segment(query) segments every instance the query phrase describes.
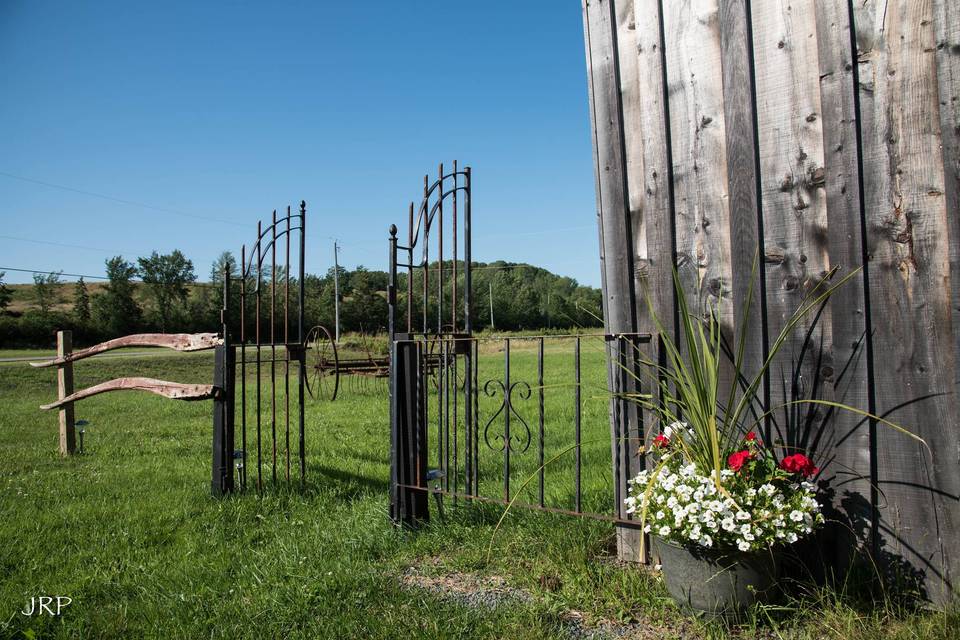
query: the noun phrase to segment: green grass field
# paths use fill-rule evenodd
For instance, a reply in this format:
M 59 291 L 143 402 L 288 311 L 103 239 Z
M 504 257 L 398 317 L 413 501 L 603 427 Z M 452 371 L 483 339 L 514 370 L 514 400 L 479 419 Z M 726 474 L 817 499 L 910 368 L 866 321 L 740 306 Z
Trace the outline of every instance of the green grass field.
M 688 620 L 674 608 L 653 572 L 616 564 L 611 525 L 600 522 L 515 510 L 492 538 L 501 508 L 445 504 L 445 515 L 416 532 L 398 530 L 388 521 L 389 433 L 386 397 L 374 389 L 344 391 L 334 404 L 307 404 L 307 490 L 269 483 L 261 497 L 254 491 L 221 499 L 210 497 L 211 404 L 172 401 L 141 393 L 110 393 L 79 403 L 76 417 L 88 420 L 84 454 L 61 460 L 56 451 L 56 414 L 36 409 L 56 396 L 55 372 L 7 363 L 0 372 L 0 637 L 127 638 L 569 638 L 573 637 L 954 638 L 960 636 L 957 613 L 905 613 L 890 605 L 849 600 L 818 589 L 734 628 Z M 584 345 L 584 507 L 609 508 L 609 446 L 602 356 L 596 347 Z M 210 382 L 213 371 L 210 353 L 85 361 L 76 366 L 76 388 L 121 375 L 140 375 L 186 382 Z M 568 344 L 547 352 L 547 456 L 572 442 L 572 363 Z M 571 456 L 562 457 L 547 473 L 547 501 L 560 507 L 572 497 Z M 60 617 L 21 615 L 30 598 L 45 595 L 73 598 Z M 501 491 L 500 454 L 482 448 L 481 470 L 483 493 L 495 496 Z M 531 348 L 514 345 L 511 377 L 534 382 L 535 362 Z M 502 374 L 503 353 L 492 346 L 481 355 L 486 378 Z M 514 489 L 536 468 L 529 453 L 515 456 Z M 500 400 L 484 397 L 480 412 L 487 416 Z

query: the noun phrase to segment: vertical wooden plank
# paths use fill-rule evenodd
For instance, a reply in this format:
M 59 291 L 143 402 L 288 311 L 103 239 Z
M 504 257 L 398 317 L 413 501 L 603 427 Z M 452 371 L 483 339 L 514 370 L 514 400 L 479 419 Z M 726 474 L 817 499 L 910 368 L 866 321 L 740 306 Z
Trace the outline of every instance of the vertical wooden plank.
M 677 266 L 690 309 L 705 315 L 720 300 L 720 320 L 726 336 L 732 335 L 733 322 L 732 303 L 729 295 L 732 278 L 730 248 L 725 111 L 723 97 L 719 9 L 717 0 L 683 0 L 662 4 L 669 104 L 669 124 L 672 153 L 676 258 Z
M 755 56 L 764 63 L 756 65 L 757 123 L 761 175 L 760 188 L 763 216 L 767 341 L 772 344 L 810 292 L 825 286 L 822 281 L 830 268 L 827 222 L 827 202 L 824 187 L 824 157 L 815 10 L 813 3 L 797 3 L 784 0 L 753 4 L 752 25 Z M 814 328 L 815 315 L 806 316 L 771 363 L 769 374 L 771 420 L 765 431 L 765 437 L 781 444 L 784 455 L 795 452 L 799 445 L 803 417 L 811 411 L 823 413 L 817 408 L 780 407 L 789 401 L 811 395 L 823 374 L 832 370 L 829 309 Z M 803 345 L 809 329 L 813 329 L 806 352 Z
M 630 228 L 629 248 L 635 265 L 646 256 L 646 227 L 642 209 L 643 142 L 635 124 L 640 120 L 641 94 L 638 78 L 637 39 L 633 0 L 622 0 L 615 5 L 621 111 L 623 120 L 626 194 Z M 614 460 L 614 476 L 617 481 L 615 494 L 618 516 L 627 517 L 622 500 L 628 495 L 628 480 L 638 472 L 640 436 L 636 412 L 623 411 L 611 404 L 612 429 L 619 441 L 610 443 Z M 618 556 L 621 560 L 644 561 L 640 553 L 641 531 L 621 528 L 617 532 Z M 621 354 L 622 340 L 612 344 L 611 365 L 617 369 L 611 373 L 627 383 L 621 385 L 623 393 L 636 393 L 637 381 L 624 376 L 627 359 L 632 359 L 635 354 Z M 643 297 L 643 290 L 637 287 L 634 272 L 628 276 L 634 280 L 633 297 L 635 330 L 649 331 L 650 320 Z
M 72 455 L 75 451 L 75 431 L 74 404 L 70 402 L 63 405 L 59 411 L 59 451 L 62 456 Z M 58 366 L 58 399 L 61 400 L 73 393 L 73 365 L 70 361 Z M 59 359 L 72 354 L 72 331 L 57 331 L 57 355 Z
M 950 0 L 934 0 L 933 5 L 936 36 L 938 91 L 941 123 L 942 149 L 945 177 L 945 203 L 948 221 L 950 274 L 955 361 L 960 365 L 960 278 L 960 3 Z
M 755 128 L 756 106 L 753 91 L 753 53 L 748 6 L 745 0 L 723 0 L 719 6 L 725 123 L 726 127 L 726 158 L 728 170 L 728 194 L 730 205 L 730 229 L 732 285 L 731 299 L 734 307 L 733 332 L 729 343 L 735 354 L 742 326 L 746 326 L 744 352 L 741 373 L 748 380 L 753 380 L 761 369 L 766 353 L 763 307 L 763 263 L 760 259 L 762 239 L 759 216 L 758 169 Z M 769 392 L 765 384 L 757 390 L 764 400 Z
M 846 0 L 825 0 L 816 4 L 816 27 L 824 150 L 824 172 L 829 238 L 829 261 L 838 268 L 837 277 L 844 277 L 863 263 L 863 233 L 853 50 L 851 45 L 849 12 Z M 870 476 L 870 430 L 865 420 L 851 412 L 835 411 L 813 453 L 832 489 L 831 519 L 837 521 L 834 561 L 844 571 L 858 546 L 869 542 L 872 514 Z M 823 373 L 836 401 L 870 411 L 875 409 L 869 393 L 869 331 L 864 273 L 859 273 L 830 302 L 833 367 Z
M 626 184 L 626 167 L 617 30 L 617 11 L 612 0 L 583 0 L 585 42 L 592 116 L 600 243 L 605 327 L 606 333 L 628 333 L 636 330 L 635 305 L 636 298 L 633 286 L 633 268 L 632 227 Z M 612 458 L 613 468 L 621 476 L 614 479 L 619 487 L 624 487 L 627 477 L 619 463 L 624 453 L 617 438 L 619 429 L 614 413 L 611 409 Z M 630 530 L 618 528 L 618 555 L 627 560 L 636 559 L 638 547 L 636 534 Z M 612 389 L 617 366 L 608 345 L 608 383 Z M 625 507 L 619 502 L 614 506 L 618 514 L 623 513 Z
M 873 317 L 879 318 L 874 327 L 874 382 L 878 413 L 913 430 L 928 442 L 929 450 L 892 429 L 876 427 L 877 486 L 882 495 L 878 507 L 880 539 L 875 550 L 883 567 L 912 583 L 934 602 L 943 603 L 950 599 L 953 577 L 958 569 L 957 541 L 960 530 L 958 446 L 955 345 L 952 326 L 949 241 L 936 61 L 936 41 L 933 0 L 888 2 L 870 0 L 856 5 L 855 22 L 858 49 L 867 241 L 870 258 L 869 289 Z

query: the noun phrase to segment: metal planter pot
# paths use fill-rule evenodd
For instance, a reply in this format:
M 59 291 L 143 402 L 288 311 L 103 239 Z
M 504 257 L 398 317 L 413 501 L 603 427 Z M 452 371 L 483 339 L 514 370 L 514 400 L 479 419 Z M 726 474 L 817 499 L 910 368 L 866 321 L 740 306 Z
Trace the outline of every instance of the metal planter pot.
M 742 552 L 735 550 L 714 550 L 701 547 L 680 547 L 653 536 L 655 554 L 659 555 L 666 586 L 673 599 L 684 609 L 710 616 L 739 617 L 756 603 L 770 603 L 779 596 L 778 580 L 781 562 L 781 552 L 777 550 Z

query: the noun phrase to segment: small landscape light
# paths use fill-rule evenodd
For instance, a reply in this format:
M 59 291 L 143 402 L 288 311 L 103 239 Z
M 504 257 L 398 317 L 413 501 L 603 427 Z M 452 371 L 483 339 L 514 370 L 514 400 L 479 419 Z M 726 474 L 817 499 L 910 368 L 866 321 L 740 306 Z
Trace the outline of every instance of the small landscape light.
M 85 431 L 84 427 L 90 424 L 86 419 L 75 420 L 74 425 L 79 428 L 79 453 L 84 453 L 84 435 Z

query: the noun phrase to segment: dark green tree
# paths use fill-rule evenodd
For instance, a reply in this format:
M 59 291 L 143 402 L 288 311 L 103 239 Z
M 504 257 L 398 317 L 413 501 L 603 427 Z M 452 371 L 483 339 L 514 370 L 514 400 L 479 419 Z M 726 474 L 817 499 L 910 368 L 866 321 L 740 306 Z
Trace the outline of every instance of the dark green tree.
M 46 315 L 51 311 L 52 306 L 59 301 L 59 287 L 61 284 L 61 277 L 62 272 L 52 272 L 48 274 L 34 274 L 33 278 L 34 282 L 34 295 L 35 301 L 40 310 L 41 314 Z
M 133 264 L 126 261 L 119 255 L 106 261 L 106 273 L 109 281 L 103 292 L 93 297 L 93 314 L 101 331 L 108 337 L 117 337 L 134 332 L 140 327 L 142 312 L 134 297 L 135 286 L 132 280 L 137 274 L 137 269 Z
M 197 280 L 192 263 L 178 249 L 169 254 L 159 254 L 155 251 L 148 257 L 138 258 L 142 280 L 146 284 L 153 303 L 153 316 L 162 332 L 166 332 L 171 326 L 171 322 L 178 314 L 185 315 L 187 298 L 189 294 L 189 285 Z
M 0 272 L 0 314 L 4 313 L 12 300 L 12 291 L 4 284 L 5 272 Z
M 75 285 L 74 292 L 74 314 L 78 322 L 84 325 L 88 323 L 91 317 L 90 299 L 87 287 L 82 276 Z

